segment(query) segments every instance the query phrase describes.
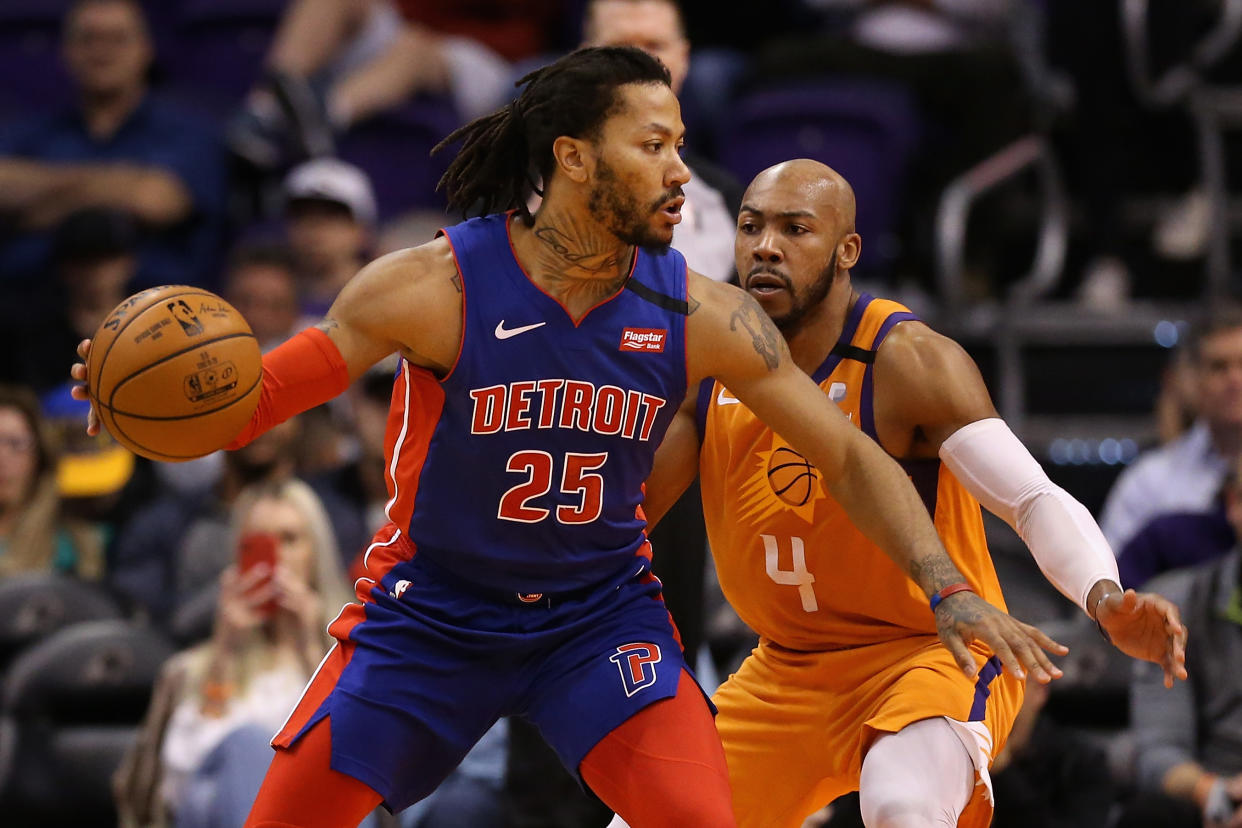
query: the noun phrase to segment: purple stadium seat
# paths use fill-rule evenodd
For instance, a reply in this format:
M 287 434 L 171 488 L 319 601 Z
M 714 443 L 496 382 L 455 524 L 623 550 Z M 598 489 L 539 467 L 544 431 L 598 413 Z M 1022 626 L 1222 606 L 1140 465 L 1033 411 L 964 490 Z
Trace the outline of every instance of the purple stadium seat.
M 163 61 L 172 84 L 178 87 L 200 89 L 205 107 L 227 112 L 239 103 L 259 75 L 264 58 L 287 0 L 183 0 L 172 26 L 172 36 Z
M 920 123 L 912 98 L 906 90 L 893 84 L 851 79 L 822 79 L 758 89 L 744 94 L 732 107 L 728 126 L 719 139 L 719 160 L 745 184 L 760 171 L 782 161 L 802 157 L 823 161 L 851 181 L 858 200 L 857 228 L 863 239 L 863 256 L 858 270 L 875 275 L 886 271 L 896 249 L 894 235 L 903 193 L 906 164 L 919 139 Z
M 3 0 L 0 4 L 0 76 L 6 79 L 0 87 L 0 121 L 12 116 L 25 116 L 37 111 L 46 111 L 70 100 L 70 86 L 60 58 L 60 35 L 62 19 L 70 0 Z
M 371 178 L 379 205 L 381 218 L 387 220 L 405 211 L 420 208 L 443 208 L 443 197 L 434 189 L 452 154 L 429 157 L 431 149 L 460 123 L 453 105 L 445 96 L 422 96 L 393 111 L 381 114 L 356 126 L 339 140 L 338 153 L 340 157 L 362 168 Z

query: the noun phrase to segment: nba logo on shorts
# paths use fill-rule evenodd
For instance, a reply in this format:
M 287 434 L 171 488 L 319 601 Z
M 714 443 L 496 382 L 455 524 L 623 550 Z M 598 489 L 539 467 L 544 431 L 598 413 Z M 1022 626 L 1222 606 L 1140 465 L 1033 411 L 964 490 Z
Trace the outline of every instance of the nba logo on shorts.
M 618 646 L 616 652 L 609 657 L 618 667 L 627 697 L 655 683 L 656 677 L 655 666 L 662 658 L 659 646 L 653 643 L 631 643 Z

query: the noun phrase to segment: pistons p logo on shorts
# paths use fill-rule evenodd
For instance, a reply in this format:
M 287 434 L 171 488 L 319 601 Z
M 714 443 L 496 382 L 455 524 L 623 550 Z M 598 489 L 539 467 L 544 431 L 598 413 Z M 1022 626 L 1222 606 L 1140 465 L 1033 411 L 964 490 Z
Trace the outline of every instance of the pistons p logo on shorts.
M 627 697 L 631 697 L 635 693 L 654 684 L 656 680 L 656 664 L 661 661 L 662 655 L 659 646 L 653 643 L 630 643 L 616 647 L 616 652 L 609 657 L 618 667 Z

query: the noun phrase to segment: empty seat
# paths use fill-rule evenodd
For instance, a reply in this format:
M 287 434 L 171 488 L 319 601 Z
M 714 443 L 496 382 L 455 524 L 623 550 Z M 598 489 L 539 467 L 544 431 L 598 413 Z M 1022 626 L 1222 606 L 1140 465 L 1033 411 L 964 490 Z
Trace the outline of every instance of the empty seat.
M 728 127 L 719 138 L 720 161 L 745 184 L 758 172 L 778 162 L 803 157 L 818 160 L 834 168 L 850 181 L 857 196 L 857 227 L 864 240 L 864 254 L 857 269 L 865 274 L 885 271 L 897 252 L 896 223 L 903 196 L 904 178 L 908 160 L 917 144 L 921 125 L 912 99 L 904 88 L 885 82 L 847 79 L 822 79 L 762 87 L 741 95 L 732 108 Z
M 160 666 L 174 651 L 169 641 L 157 632 L 120 621 L 92 621 L 64 628 L 20 654 L 12 665 L 4 683 L 0 730 L 0 809 L 8 825 L 83 826 L 116 824 L 109 782 L 137 730 Z
M 123 615 L 116 600 L 100 586 L 59 574 L 32 573 L 13 576 L 0 580 L 0 667 L 7 663 L 21 648 L 64 627 L 84 621 L 118 619 Z

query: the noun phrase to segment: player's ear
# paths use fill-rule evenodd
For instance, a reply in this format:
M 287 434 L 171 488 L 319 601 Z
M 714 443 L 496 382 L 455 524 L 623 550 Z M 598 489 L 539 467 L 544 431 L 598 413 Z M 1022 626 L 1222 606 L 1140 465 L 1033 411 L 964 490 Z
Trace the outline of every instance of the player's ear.
M 560 136 L 554 142 L 552 148 L 559 170 L 574 182 L 583 183 L 589 178 L 588 159 L 588 150 L 584 141 L 567 136 Z
M 856 265 L 861 255 L 861 237 L 856 233 L 849 233 L 838 243 L 837 252 L 838 268 L 848 270 Z

